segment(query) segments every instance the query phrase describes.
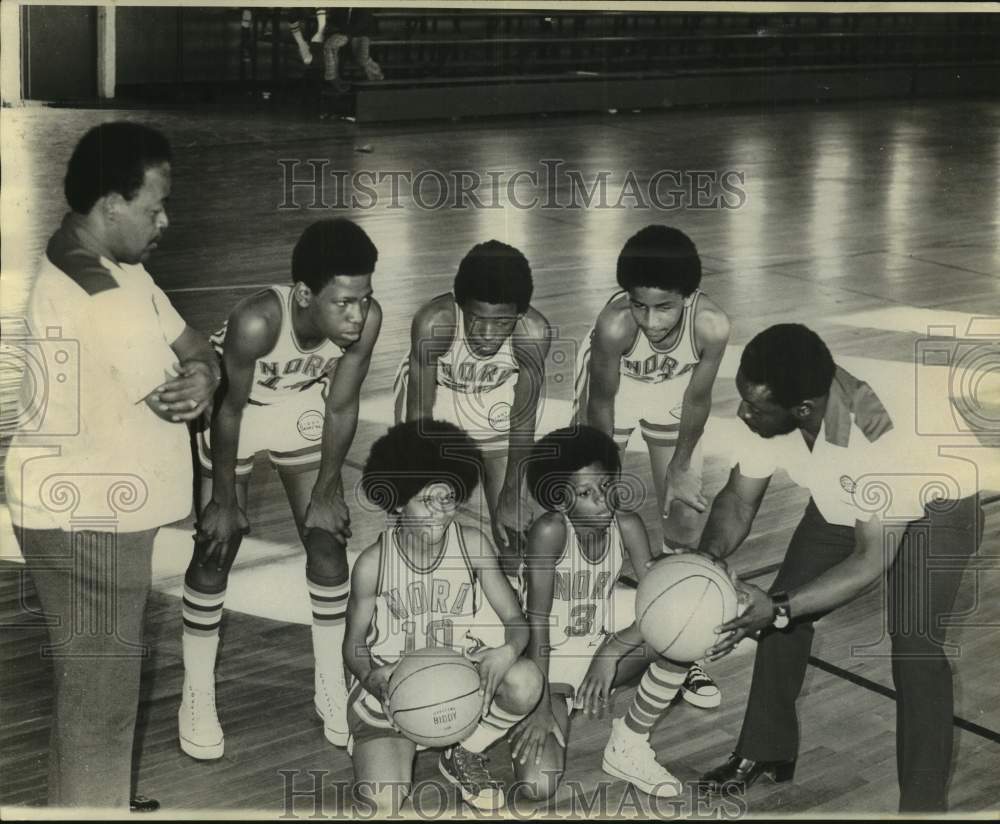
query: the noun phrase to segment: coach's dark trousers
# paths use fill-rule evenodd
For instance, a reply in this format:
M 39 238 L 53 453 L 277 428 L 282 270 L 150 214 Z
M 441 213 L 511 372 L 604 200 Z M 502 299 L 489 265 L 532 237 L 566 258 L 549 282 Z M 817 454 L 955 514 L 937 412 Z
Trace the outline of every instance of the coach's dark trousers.
M 952 670 L 942 646 L 945 634 L 940 619 L 951 612 L 967 559 L 977 551 L 984 517 L 975 496 L 958 501 L 937 502 L 926 510 L 924 519 L 886 530 L 891 539 L 900 539 L 900 549 L 885 581 L 888 631 L 892 641 L 892 673 L 897 695 L 897 759 L 901 811 L 945 811 L 952 750 L 953 699 Z M 760 634 L 746 715 L 736 752 L 742 757 L 764 761 L 796 759 L 798 747 L 798 723 L 795 705 L 803 683 L 818 615 L 806 620 L 794 620 L 787 630 L 768 629 Z M 854 528 L 828 524 L 811 499 L 792 539 L 771 591 L 789 590 L 806 583 L 850 555 L 854 547 Z
M 49 646 L 40 650 L 41 657 L 51 658 L 54 672 L 54 706 L 49 753 L 49 805 L 128 809 L 134 732 L 138 706 L 141 665 L 143 659 L 142 624 L 151 578 L 151 556 L 156 529 L 130 533 L 22 529 L 16 528 L 22 551 L 35 585 L 48 628 Z

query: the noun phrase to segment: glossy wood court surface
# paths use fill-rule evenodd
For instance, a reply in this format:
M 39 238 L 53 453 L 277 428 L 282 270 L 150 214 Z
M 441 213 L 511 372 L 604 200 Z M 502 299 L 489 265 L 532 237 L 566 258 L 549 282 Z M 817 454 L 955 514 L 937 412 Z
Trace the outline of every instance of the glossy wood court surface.
M 6 325 L 22 308 L 33 264 L 65 209 L 61 183 L 69 153 L 87 127 L 118 117 L 155 125 L 169 136 L 175 152 L 169 231 L 148 267 L 190 325 L 211 333 L 235 302 L 263 285 L 288 281 L 291 249 L 305 225 L 328 214 L 348 214 L 364 226 L 381 252 L 373 284 L 386 316 L 362 399 L 362 419 L 344 476 L 350 490 L 373 439 L 390 423 L 392 376 L 409 347 L 409 320 L 424 301 L 449 289 L 459 260 L 474 243 L 495 237 L 521 248 L 533 266 L 536 306 L 556 327 L 543 429 L 568 421 L 576 348 L 614 287 L 615 259 L 626 238 L 650 222 L 676 225 L 696 240 L 704 265 L 703 289 L 733 318 L 730 348 L 717 383 L 706 441 L 708 494 L 717 493 L 729 471 L 724 454 L 738 399 L 733 380 L 740 349 L 755 333 L 776 322 L 805 322 L 825 339 L 837 360 L 876 385 L 906 386 L 928 325 L 964 326 L 969 317 L 1000 315 L 1000 104 L 971 100 L 670 111 L 363 127 L 262 108 L 85 110 L 28 108 L 4 111 L 3 312 Z M 199 809 L 282 814 L 292 770 L 296 789 L 310 786 L 309 770 L 324 771 L 324 811 L 342 815 L 351 760 L 326 742 L 312 707 L 312 658 L 301 550 L 278 477 L 265 461 L 255 467 L 248 511 L 254 530 L 233 571 L 217 674 L 218 706 L 227 741 L 223 760 L 199 764 L 178 751 L 176 715 L 182 680 L 179 587 L 190 552 L 190 520 L 160 533 L 147 626 L 149 649 L 137 741 L 137 787 L 177 816 Z M 821 621 L 800 705 L 801 753 L 794 783 L 759 783 L 745 797 L 750 814 L 890 814 L 896 811 L 895 710 L 880 588 Z M 955 621 L 956 750 L 949 802 L 955 813 L 996 813 L 1000 805 L 1000 697 L 995 649 L 1000 618 L 1000 504 L 987 496 L 987 527 L 979 557 L 965 578 Z M 0 573 L 2 761 L 0 804 L 43 804 L 51 704 L 49 663 L 38 654 L 44 638 L 33 590 L 6 532 Z M 661 761 L 687 781 L 726 759 L 739 731 L 753 661 L 750 649 L 709 666 L 725 695 L 719 710 L 699 710 L 678 700 L 652 734 Z M 573 719 L 567 780 L 553 809 L 581 812 L 573 796 L 604 793 L 603 815 L 651 813 L 650 802 L 600 771 L 609 722 Z M 781 474 L 774 479 L 750 538 L 732 563 L 758 585 L 768 584 L 806 501 L 806 495 Z M 432 782 L 421 796 L 426 812 L 454 813 L 457 801 L 429 753 L 419 756 L 415 777 Z M 373 540 L 384 521 L 349 490 L 354 521 L 353 554 Z M 637 435 L 625 469 L 645 478 L 649 464 Z M 692 815 L 700 803 L 692 790 L 659 816 Z M 498 774 L 512 780 L 506 743 L 490 752 Z M 652 532 L 658 531 L 654 500 L 640 509 Z M 617 714 L 625 712 L 631 689 L 617 695 Z M 345 180 L 357 208 L 343 210 Z M 295 806 L 303 818 L 313 812 L 308 798 Z M 324 184 L 293 186 L 317 173 Z M 715 804 L 716 815 L 747 811 Z M 475 499 L 462 517 L 478 517 Z

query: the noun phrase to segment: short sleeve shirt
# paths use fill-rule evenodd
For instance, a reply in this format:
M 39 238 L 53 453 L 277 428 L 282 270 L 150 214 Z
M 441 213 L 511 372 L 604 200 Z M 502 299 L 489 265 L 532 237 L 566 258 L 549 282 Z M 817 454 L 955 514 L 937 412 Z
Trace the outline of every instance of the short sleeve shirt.
M 876 516 L 910 520 L 922 517 L 926 494 L 925 474 L 904 470 L 910 449 L 902 433 L 894 428 L 892 416 L 869 385 L 837 367 L 822 424 L 811 451 L 799 430 L 765 439 L 744 428 L 734 445 L 731 462 L 747 478 L 768 478 L 779 468 L 784 469 L 795 483 L 808 489 L 822 516 L 831 524 L 853 526 L 856 521 L 867 521 Z
M 70 214 L 50 240 L 27 305 L 25 337 L 5 336 L 5 343 L 23 360 L 24 372 L 18 409 L 18 426 L 5 464 L 8 503 L 15 524 L 32 528 L 145 530 L 181 519 L 190 512 L 191 470 L 187 426 L 161 420 L 146 404 L 144 399 L 170 375 L 177 358 L 171 346 L 183 333 L 185 323 L 142 265 L 118 264 L 103 256 L 78 215 Z

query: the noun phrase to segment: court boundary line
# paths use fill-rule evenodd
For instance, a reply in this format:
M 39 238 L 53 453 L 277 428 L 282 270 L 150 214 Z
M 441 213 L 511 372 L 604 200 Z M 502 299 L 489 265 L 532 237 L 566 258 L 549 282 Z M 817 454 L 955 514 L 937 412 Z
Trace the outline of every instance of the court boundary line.
M 810 665 L 830 674 L 895 701 L 897 697 L 897 693 L 895 689 L 883 685 L 814 656 L 810 655 L 808 661 Z M 1000 744 L 1000 732 L 982 726 L 957 715 L 953 715 L 953 726 L 963 729 L 996 744 Z

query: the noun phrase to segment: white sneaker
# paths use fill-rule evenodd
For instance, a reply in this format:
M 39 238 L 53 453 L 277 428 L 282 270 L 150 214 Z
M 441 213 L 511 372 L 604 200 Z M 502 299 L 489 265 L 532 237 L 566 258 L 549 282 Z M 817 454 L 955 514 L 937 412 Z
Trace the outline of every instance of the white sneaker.
M 217 714 L 214 689 L 203 690 L 195 689 L 185 680 L 182 689 L 182 702 L 178 711 L 179 743 L 183 752 L 193 758 L 201 760 L 212 760 L 221 758 L 224 752 L 224 736 Z
M 346 684 L 341 680 L 325 676 L 316 670 L 314 681 L 315 688 L 314 703 L 316 713 L 324 723 L 324 733 L 327 740 L 336 747 L 346 747 L 349 739 L 349 733 L 347 721 L 347 693 Z
M 680 794 L 683 785 L 668 770 L 656 761 L 655 753 L 649 742 L 649 736 L 636 733 L 627 727 L 624 718 L 615 718 L 612 723 L 612 731 L 604 752 L 602 768 L 606 773 L 631 783 L 648 794 L 664 798 L 673 797 Z

